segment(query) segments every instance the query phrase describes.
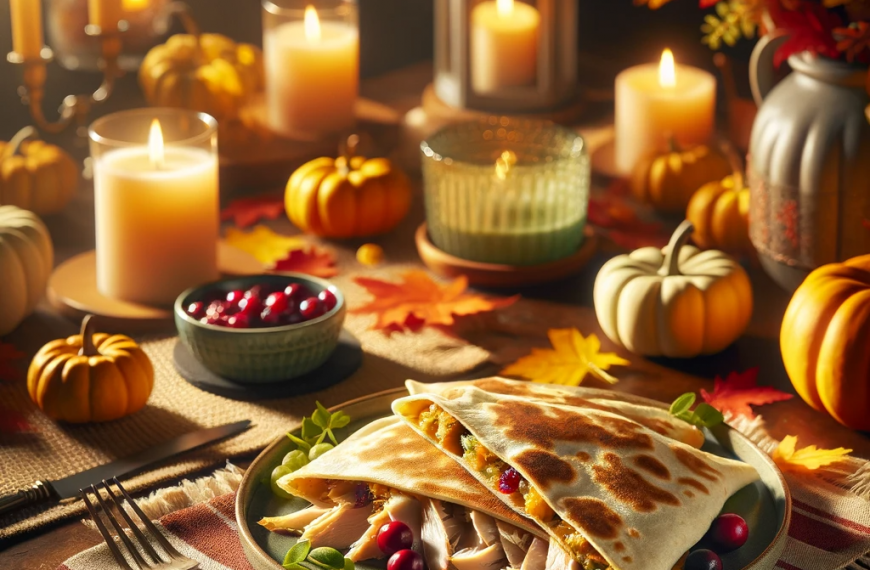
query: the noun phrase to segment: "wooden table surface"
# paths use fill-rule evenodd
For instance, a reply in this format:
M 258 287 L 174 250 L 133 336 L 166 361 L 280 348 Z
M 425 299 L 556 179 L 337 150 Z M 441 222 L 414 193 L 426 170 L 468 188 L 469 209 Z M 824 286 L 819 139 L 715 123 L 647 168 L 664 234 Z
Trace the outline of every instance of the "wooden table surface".
M 712 386 L 711 380 L 715 375 L 758 366 L 760 382 L 793 393 L 783 368 L 778 347 L 779 325 L 789 297 L 756 267 L 749 267 L 755 298 L 755 310 L 749 330 L 740 340 L 719 355 L 685 361 L 656 359 L 654 363 L 635 356 L 629 369 L 620 370 L 620 389 L 668 402 L 682 393 Z M 508 310 L 522 313 L 511 322 L 522 322 L 522 331 L 508 329 L 483 332 L 473 329 L 461 333 L 469 340 L 495 353 L 506 350 L 527 352 L 528 347 L 545 343 L 547 328 L 573 326 L 585 332 L 599 331 L 591 306 L 591 289 L 597 269 L 613 252 L 602 251 L 579 276 L 556 283 L 523 291 L 523 300 Z M 845 446 L 854 449 L 854 455 L 870 459 L 870 437 L 844 428 L 825 415 L 812 410 L 797 397 L 792 400 L 762 407 L 762 412 L 768 431 L 777 439 L 789 434 L 798 436 L 803 444 L 815 444 L 825 447 Z M 100 537 L 75 520 L 24 539 L 0 552 L 0 568 L 17 570 L 54 569 L 68 557 L 100 542 Z M 399 116 L 418 104 L 422 90 L 431 78 L 431 65 L 418 65 L 364 82 L 362 94 L 385 105 Z M 70 334 L 77 328 L 43 304 L 34 315 L 6 339 L 26 351 L 33 352 L 46 340 Z M 70 215 L 63 215 L 49 222 L 58 251 L 58 261 L 93 247 L 93 226 Z M 422 209 L 418 206 L 411 214 L 420 218 L 404 226 L 411 231 L 422 218 Z M 590 124 L 604 119 L 606 110 L 599 116 L 593 111 L 588 118 Z M 394 237 L 403 240 L 412 240 L 410 231 Z M 237 463 L 243 465 L 252 458 L 240 458 Z

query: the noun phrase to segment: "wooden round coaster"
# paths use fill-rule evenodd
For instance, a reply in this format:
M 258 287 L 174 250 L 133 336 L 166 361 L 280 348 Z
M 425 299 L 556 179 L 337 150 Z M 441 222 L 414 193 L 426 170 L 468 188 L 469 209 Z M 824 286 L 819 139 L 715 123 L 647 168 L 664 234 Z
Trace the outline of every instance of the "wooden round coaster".
M 235 400 L 250 401 L 291 397 L 320 390 L 338 383 L 352 375 L 361 366 L 363 353 L 359 340 L 346 330 L 342 330 L 336 350 L 321 367 L 305 375 L 282 382 L 257 384 L 253 383 L 241 383 L 224 378 L 205 368 L 179 340 L 173 349 L 173 362 L 177 371 L 185 381 L 201 390 Z
M 173 320 L 172 307 L 160 307 L 128 302 L 104 296 L 98 291 L 96 277 L 96 252 L 91 250 L 70 259 L 58 266 L 51 275 L 47 289 L 47 297 L 50 304 L 67 317 L 78 320 L 90 313 L 98 317 L 101 330 L 108 332 L 123 332 L 157 330 L 172 327 Z M 221 273 L 228 276 L 252 275 L 264 272 L 263 265 L 250 255 L 221 241 L 218 250 L 218 262 Z
M 415 239 L 418 252 L 425 265 L 438 275 L 453 278 L 464 275 L 472 285 L 497 288 L 518 287 L 539 284 L 563 278 L 578 272 L 586 265 L 597 249 L 597 235 L 588 224 L 584 230 L 585 239 L 579 249 L 571 256 L 551 262 L 536 265 L 518 266 L 471 261 L 456 257 L 438 248 L 429 238 L 426 224 L 424 222 L 416 231 Z

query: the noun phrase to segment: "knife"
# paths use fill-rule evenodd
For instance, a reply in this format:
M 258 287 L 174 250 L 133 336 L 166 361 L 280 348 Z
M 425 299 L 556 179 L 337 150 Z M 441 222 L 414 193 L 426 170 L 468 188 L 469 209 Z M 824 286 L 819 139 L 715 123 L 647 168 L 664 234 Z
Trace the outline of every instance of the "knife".
M 119 459 L 55 481 L 37 481 L 30 488 L 0 497 L 0 516 L 23 507 L 52 500 L 57 501 L 77 496 L 80 490 L 101 481 L 130 474 L 150 465 L 196 448 L 239 433 L 247 429 L 251 424 L 250 419 L 185 434 L 131 456 Z

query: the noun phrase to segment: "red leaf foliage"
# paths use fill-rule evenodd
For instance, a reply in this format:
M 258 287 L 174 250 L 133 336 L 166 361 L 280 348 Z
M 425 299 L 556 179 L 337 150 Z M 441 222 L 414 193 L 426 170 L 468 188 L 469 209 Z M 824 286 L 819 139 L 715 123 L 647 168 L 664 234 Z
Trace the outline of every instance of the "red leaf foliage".
M 587 216 L 589 223 L 602 230 L 602 234 L 608 237 L 616 244 L 627 249 L 634 249 L 646 246 L 662 247 L 668 243 L 668 236 L 662 233 L 662 225 L 654 222 L 646 222 L 640 219 L 636 212 L 624 199 L 621 192 L 622 186 L 614 185 L 604 195 L 590 197 Z
M 771 16 L 778 27 L 788 33 L 788 39 L 777 51 L 774 57 L 775 66 L 779 66 L 788 59 L 791 55 L 806 51 L 811 53 L 837 59 L 840 55 L 834 35 L 834 30 L 842 26 L 842 21 L 838 14 L 829 10 L 819 3 L 804 1 L 798 1 L 792 9 L 785 9 L 776 2 L 768 2 Z
M 281 196 L 265 195 L 261 196 L 241 198 L 233 201 L 221 211 L 221 221 L 227 221 L 232 219 L 237 227 L 244 228 L 251 226 L 263 219 L 275 219 L 281 216 L 285 210 L 284 200 Z
M 272 270 L 276 272 L 294 272 L 303 273 L 323 278 L 327 278 L 332 277 L 338 274 L 338 270 L 335 265 L 336 261 L 333 254 L 328 250 L 313 247 L 303 250 L 294 250 L 290 251 L 287 257 L 276 262 Z
M 731 372 L 724 381 L 718 375 L 714 381 L 714 391 L 710 393 L 701 388 L 701 395 L 705 402 L 724 413 L 729 412 L 734 415 L 751 419 L 755 417 L 751 405 L 762 405 L 790 399 L 794 396 L 783 392 L 771 387 L 763 386 L 757 386 L 757 377 L 759 369 L 755 367 L 741 373 Z
M 11 382 L 19 380 L 23 376 L 23 372 L 18 362 L 26 356 L 25 353 L 20 351 L 11 344 L 0 342 L 0 382 Z

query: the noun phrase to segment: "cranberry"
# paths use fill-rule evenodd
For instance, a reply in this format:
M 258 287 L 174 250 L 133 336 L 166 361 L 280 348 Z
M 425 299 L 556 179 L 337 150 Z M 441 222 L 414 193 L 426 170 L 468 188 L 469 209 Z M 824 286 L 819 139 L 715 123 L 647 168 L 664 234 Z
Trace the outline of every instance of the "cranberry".
M 246 298 L 256 297 L 261 299 L 263 290 L 260 285 L 255 285 L 245 291 L 244 296 Z
M 284 312 L 287 308 L 288 304 L 288 297 L 282 292 L 273 292 L 267 297 L 265 303 L 266 307 L 272 309 L 273 312 L 278 313 Z
M 226 294 L 225 301 L 229 304 L 233 306 L 237 306 L 244 296 L 244 292 L 240 290 L 235 290 Z
M 267 306 L 260 314 L 260 318 L 262 322 L 265 326 L 276 326 L 280 324 L 279 322 L 281 318 L 281 313 L 275 310 L 271 307 Z
M 251 316 L 258 314 L 263 310 L 263 304 L 259 297 L 254 296 L 250 297 L 243 297 L 238 303 L 239 313 Z
M 205 305 L 201 302 L 197 301 L 189 304 L 186 310 L 187 314 L 194 318 L 199 319 L 205 316 Z
M 383 525 L 379 530 L 377 537 L 377 542 L 379 549 L 387 555 L 394 555 L 388 563 L 388 570 L 393 570 L 390 567 L 396 554 L 403 552 L 414 552 L 409 550 L 413 543 L 413 534 L 408 525 L 403 522 L 396 520 Z M 400 569 L 395 567 L 395 570 L 408 570 L 411 568 L 403 566 Z
M 227 307 L 223 301 L 216 300 L 211 302 L 208 306 L 206 310 L 206 316 L 212 318 L 216 318 L 226 313 Z
M 201 322 L 204 322 L 205 324 L 217 326 L 225 326 L 227 318 L 223 315 L 219 315 L 211 315 L 201 319 Z
M 422 558 L 420 554 L 413 550 L 407 549 L 403 549 L 393 554 L 389 559 L 387 563 L 387 570 L 423 570 L 424 567 Z
M 370 505 L 375 500 L 368 484 L 364 483 L 358 483 L 355 488 L 355 499 L 354 508 L 359 508 Z
M 248 328 L 250 324 L 250 320 L 248 315 L 240 313 L 227 318 L 226 325 L 231 328 L 235 328 L 239 329 L 244 328 Z
M 301 302 L 299 305 L 299 312 L 305 320 L 311 320 L 323 314 L 323 310 L 320 303 L 316 297 L 309 297 Z
M 716 552 L 723 554 L 738 549 L 747 541 L 749 532 L 748 527 L 744 519 L 737 514 L 729 513 L 721 515 L 714 520 L 710 528 L 704 538 L 705 538 Z
M 322 304 L 326 311 L 331 311 L 337 305 L 337 300 L 333 292 L 327 289 L 319 292 L 318 298 Z
M 722 562 L 718 555 L 711 550 L 703 549 L 692 551 L 687 557 L 683 566 L 684 570 L 722 570 L 723 566 Z
M 504 494 L 512 494 L 518 490 L 521 479 L 521 475 L 512 467 L 502 473 L 499 479 L 498 487 L 500 492 Z
M 304 289 L 301 284 L 296 283 L 292 283 L 284 289 L 284 293 L 287 297 L 291 299 L 298 300 L 304 297 Z

